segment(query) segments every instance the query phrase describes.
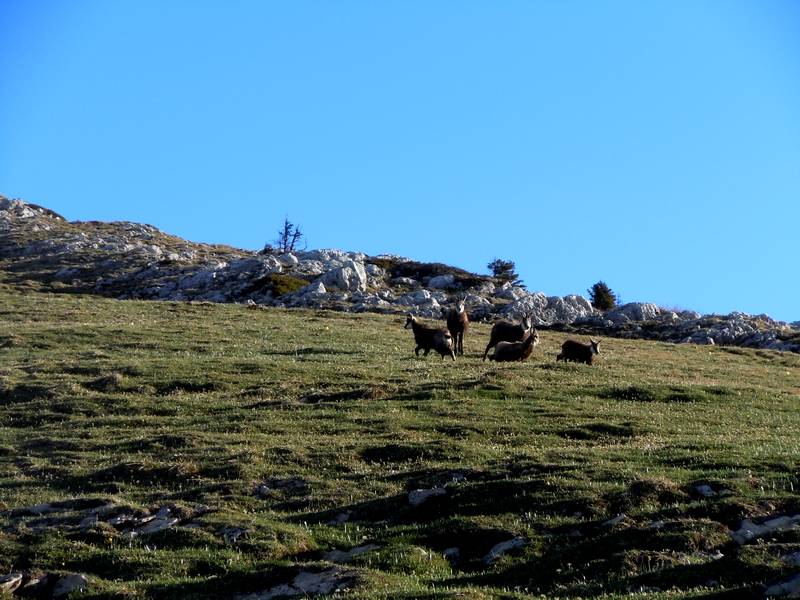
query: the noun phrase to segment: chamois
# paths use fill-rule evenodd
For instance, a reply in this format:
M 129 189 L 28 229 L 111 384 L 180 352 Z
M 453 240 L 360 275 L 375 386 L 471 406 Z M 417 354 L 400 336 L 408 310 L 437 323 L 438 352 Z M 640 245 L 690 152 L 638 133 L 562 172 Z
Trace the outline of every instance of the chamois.
M 599 354 L 599 345 L 600 341 L 595 341 L 590 339 L 590 343 L 586 344 L 573 340 L 566 340 L 562 345 L 562 349 L 561 353 L 557 355 L 557 362 L 561 360 L 568 361 L 581 362 L 588 365 L 592 365 L 594 355 Z
M 501 341 L 496 344 L 493 354 L 489 356 L 489 359 L 499 362 L 508 361 L 524 361 L 528 358 L 539 341 L 538 334 L 534 328 L 522 342 L 509 342 Z
M 532 327 L 532 313 L 526 311 L 520 324 L 516 324 L 506 320 L 502 320 L 495 323 L 492 328 L 490 335 L 490 340 L 484 352 L 483 360 L 485 361 L 489 350 L 500 342 L 516 342 L 524 340 L 525 336 Z
M 446 314 L 447 327 L 453 339 L 455 353 L 463 356 L 463 339 L 469 324 L 469 319 L 465 309 L 466 295 L 463 300 L 458 300 L 456 306 L 448 311 L 443 310 Z
M 424 350 L 424 356 L 427 356 L 430 350 L 432 349 L 441 355 L 443 360 L 446 355 L 450 355 L 455 362 L 455 356 L 452 346 L 452 338 L 449 332 L 422 324 L 409 312 L 404 328 L 412 328 L 416 344 L 415 355 L 419 356 L 419 350 Z

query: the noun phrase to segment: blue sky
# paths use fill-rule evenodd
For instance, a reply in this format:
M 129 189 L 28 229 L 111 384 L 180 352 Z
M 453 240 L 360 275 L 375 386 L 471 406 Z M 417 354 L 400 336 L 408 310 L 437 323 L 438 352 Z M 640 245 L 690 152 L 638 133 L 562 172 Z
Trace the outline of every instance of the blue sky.
M 798 252 L 800 217 L 800 3 L 790 1 L 715 1 L 413 2 L 76 0 L 71 2 L 0 0 L 0 193 L 48 206 L 70 219 L 130 220 L 149 223 L 187 239 L 258 249 L 273 238 L 285 215 L 303 227 L 310 247 L 334 247 L 444 262 L 482 273 L 494 257 L 513 260 L 529 288 L 551 294 L 581 293 L 601 278 L 624 299 L 719 313 L 740 310 L 792 321 L 800 318 Z

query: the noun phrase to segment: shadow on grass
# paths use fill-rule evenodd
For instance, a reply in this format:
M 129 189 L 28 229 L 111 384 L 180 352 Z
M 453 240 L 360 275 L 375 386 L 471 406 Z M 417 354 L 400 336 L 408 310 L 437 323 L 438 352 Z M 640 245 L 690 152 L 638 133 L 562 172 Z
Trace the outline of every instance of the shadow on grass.
M 694 402 L 715 399 L 728 399 L 735 396 L 735 392 L 726 388 L 695 386 L 629 386 L 625 387 L 612 387 L 593 392 L 598 398 L 642 402 Z
M 21 384 L 13 387 L 0 389 L 0 406 L 29 402 L 39 400 L 50 400 L 54 398 L 55 394 L 53 390 L 47 386 L 31 384 Z
M 265 350 L 260 353 L 267 356 L 287 356 L 292 357 L 297 356 L 320 355 L 358 355 L 364 353 L 359 350 L 344 350 L 325 347 L 313 348 L 315 347 L 307 347 L 291 350 L 285 350 L 281 351 L 275 350 Z
M 556 432 L 559 436 L 568 439 L 593 441 L 597 440 L 601 441 L 616 438 L 632 438 L 641 434 L 630 422 L 617 425 L 606 423 L 591 423 L 578 427 L 566 429 Z
M 532 512 L 563 516 L 568 516 L 582 510 L 591 515 L 596 511 L 596 500 L 579 497 L 563 499 L 563 493 L 555 493 L 544 480 L 519 480 L 500 479 L 490 481 L 468 482 L 455 482 L 445 485 L 439 495 L 433 495 L 417 506 L 411 504 L 408 493 L 394 495 L 342 506 L 314 513 L 306 513 L 293 518 L 297 522 L 337 522 L 344 513 L 350 520 L 368 522 L 386 522 L 398 524 L 423 523 L 454 516 L 487 516 L 514 513 Z

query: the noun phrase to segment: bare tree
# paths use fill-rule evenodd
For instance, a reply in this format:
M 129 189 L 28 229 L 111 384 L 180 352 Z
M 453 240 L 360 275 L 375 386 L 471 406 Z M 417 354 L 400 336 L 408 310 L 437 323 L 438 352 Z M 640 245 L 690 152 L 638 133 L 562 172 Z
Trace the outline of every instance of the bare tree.
M 266 244 L 263 251 L 272 251 L 280 253 L 289 253 L 299 249 L 299 246 L 304 236 L 299 225 L 293 224 L 285 217 L 283 226 L 278 232 L 278 236 L 273 244 Z

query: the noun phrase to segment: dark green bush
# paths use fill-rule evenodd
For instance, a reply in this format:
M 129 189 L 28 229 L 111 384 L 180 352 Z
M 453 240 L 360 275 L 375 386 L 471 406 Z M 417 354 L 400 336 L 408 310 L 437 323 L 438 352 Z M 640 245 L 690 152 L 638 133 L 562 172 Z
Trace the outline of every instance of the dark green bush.
M 599 310 L 608 310 L 616 306 L 617 302 L 616 294 L 612 291 L 608 285 L 602 281 L 599 281 L 587 290 L 590 296 L 590 300 L 593 307 Z

